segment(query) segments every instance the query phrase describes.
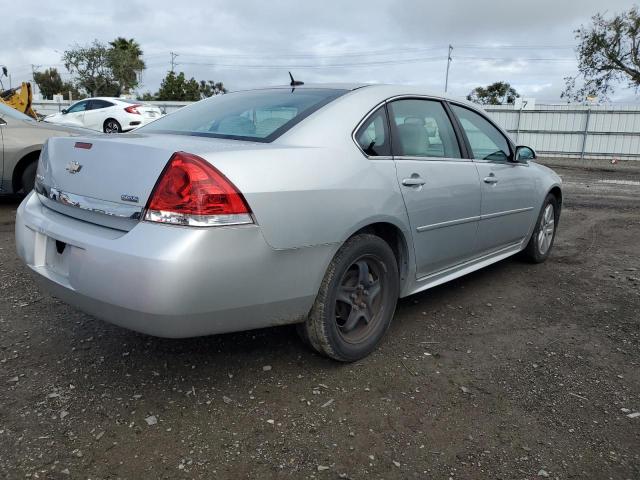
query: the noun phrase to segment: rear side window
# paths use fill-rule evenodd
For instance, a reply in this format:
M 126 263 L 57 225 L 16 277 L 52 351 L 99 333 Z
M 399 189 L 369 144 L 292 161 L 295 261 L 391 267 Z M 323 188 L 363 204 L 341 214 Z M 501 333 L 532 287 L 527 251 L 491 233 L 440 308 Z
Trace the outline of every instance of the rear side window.
M 461 158 L 460 148 L 453 127 L 442 103 L 435 100 L 408 99 L 395 101 L 389 104 L 391 123 L 395 126 L 393 154 L 399 156 L 455 158 Z
M 365 121 L 358 130 L 355 135 L 356 141 L 364 153 L 369 156 L 391 156 L 390 139 L 386 111 L 385 107 L 381 107 Z
M 270 142 L 288 130 L 294 125 L 328 103 L 347 92 L 347 90 L 337 89 L 290 88 L 285 89 L 270 89 L 240 92 L 215 96 L 179 110 L 139 129 L 140 131 L 214 137 L 265 142 Z
M 103 100 L 92 100 L 90 106 L 90 110 L 94 110 L 113 106 L 113 103 Z
M 456 105 L 452 105 L 452 109 L 457 117 L 466 135 L 471 148 L 474 159 L 497 161 L 508 161 L 511 155 L 508 141 L 500 131 L 487 120 L 477 113 L 469 109 Z

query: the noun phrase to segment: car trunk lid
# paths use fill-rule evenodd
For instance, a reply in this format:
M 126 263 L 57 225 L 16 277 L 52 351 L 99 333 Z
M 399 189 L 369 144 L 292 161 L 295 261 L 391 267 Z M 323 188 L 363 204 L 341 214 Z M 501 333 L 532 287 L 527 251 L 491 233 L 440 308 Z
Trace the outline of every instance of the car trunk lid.
M 63 137 L 50 138 L 43 150 L 36 178 L 36 190 L 46 206 L 59 212 L 89 222 L 122 230 L 130 230 L 141 219 L 144 208 L 157 181 L 172 155 L 177 151 L 184 151 L 209 158 L 216 155 L 234 151 L 270 148 L 269 145 L 250 142 L 179 135 L 127 134 L 67 138 Z

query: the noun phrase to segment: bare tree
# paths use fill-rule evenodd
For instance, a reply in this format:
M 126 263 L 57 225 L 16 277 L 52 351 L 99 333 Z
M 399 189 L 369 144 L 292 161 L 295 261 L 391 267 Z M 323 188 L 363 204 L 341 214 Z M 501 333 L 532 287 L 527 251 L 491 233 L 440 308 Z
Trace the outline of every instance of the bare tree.
M 609 19 L 602 14 L 598 14 L 592 17 L 592 24 L 588 26 L 582 26 L 574 32 L 579 43 L 576 50 L 579 63 L 579 74 L 565 78 L 566 85 L 561 97 L 569 100 L 584 101 L 588 96 L 600 97 L 606 100 L 618 84 L 625 84 L 637 92 L 640 87 L 640 13 L 637 6 L 633 6 L 629 11 L 616 15 Z

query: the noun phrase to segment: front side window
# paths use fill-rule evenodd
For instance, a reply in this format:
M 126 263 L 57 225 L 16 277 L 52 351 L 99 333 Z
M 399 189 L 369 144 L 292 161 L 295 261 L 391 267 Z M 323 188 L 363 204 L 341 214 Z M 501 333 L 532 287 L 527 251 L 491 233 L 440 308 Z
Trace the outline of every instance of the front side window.
M 67 111 L 67 113 L 75 113 L 85 111 L 87 107 L 88 103 L 88 101 L 81 101 L 71 106 Z
M 404 156 L 455 158 L 461 158 L 460 149 L 453 127 L 442 103 L 434 100 L 407 99 L 395 101 L 389 104 L 391 122 L 395 127 L 394 148 L 394 155 Z
M 391 156 L 390 138 L 385 107 L 380 107 L 377 111 L 372 114 L 358 130 L 355 135 L 356 141 L 364 153 L 369 156 Z
M 341 89 L 320 89 L 308 88 L 284 89 L 280 88 L 240 92 L 213 96 L 161 118 L 143 127 L 139 131 L 213 137 L 268 142 L 273 140 L 288 130 L 294 125 L 323 106 L 347 92 Z
M 461 125 L 465 132 L 471 148 L 474 159 L 497 161 L 508 161 L 511 155 L 508 141 L 500 131 L 487 120 L 477 113 L 469 109 L 456 105 L 452 105 L 452 109 L 458 118 Z

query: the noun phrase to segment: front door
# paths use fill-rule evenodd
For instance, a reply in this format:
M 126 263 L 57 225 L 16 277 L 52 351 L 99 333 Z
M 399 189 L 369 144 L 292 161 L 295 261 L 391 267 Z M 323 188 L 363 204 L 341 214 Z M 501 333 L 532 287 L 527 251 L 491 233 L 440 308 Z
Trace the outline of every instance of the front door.
M 452 105 L 452 109 L 456 115 L 466 135 L 473 158 L 478 170 L 482 192 L 481 218 L 478 233 L 478 254 L 488 253 L 520 243 L 525 239 L 537 214 L 535 202 L 535 181 L 529 170 L 528 163 L 519 163 L 512 160 L 514 154 L 506 137 L 491 122 L 472 110 L 458 105 Z
M 418 279 L 454 266 L 472 258 L 475 253 L 477 228 L 480 215 L 481 192 L 476 167 L 471 160 L 462 158 L 460 145 L 447 112 L 440 101 L 416 98 L 395 100 L 388 105 L 392 135 L 392 145 L 398 180 L 410 221 L 416 258 Z
M 83 127 L 85 123 L 83 123 L 85 111 L 88 108 L 89 100 L 83 100 L 72 105 L 62 117 L 62 122 L 66 125 L 74 126 L 79 127 Z

